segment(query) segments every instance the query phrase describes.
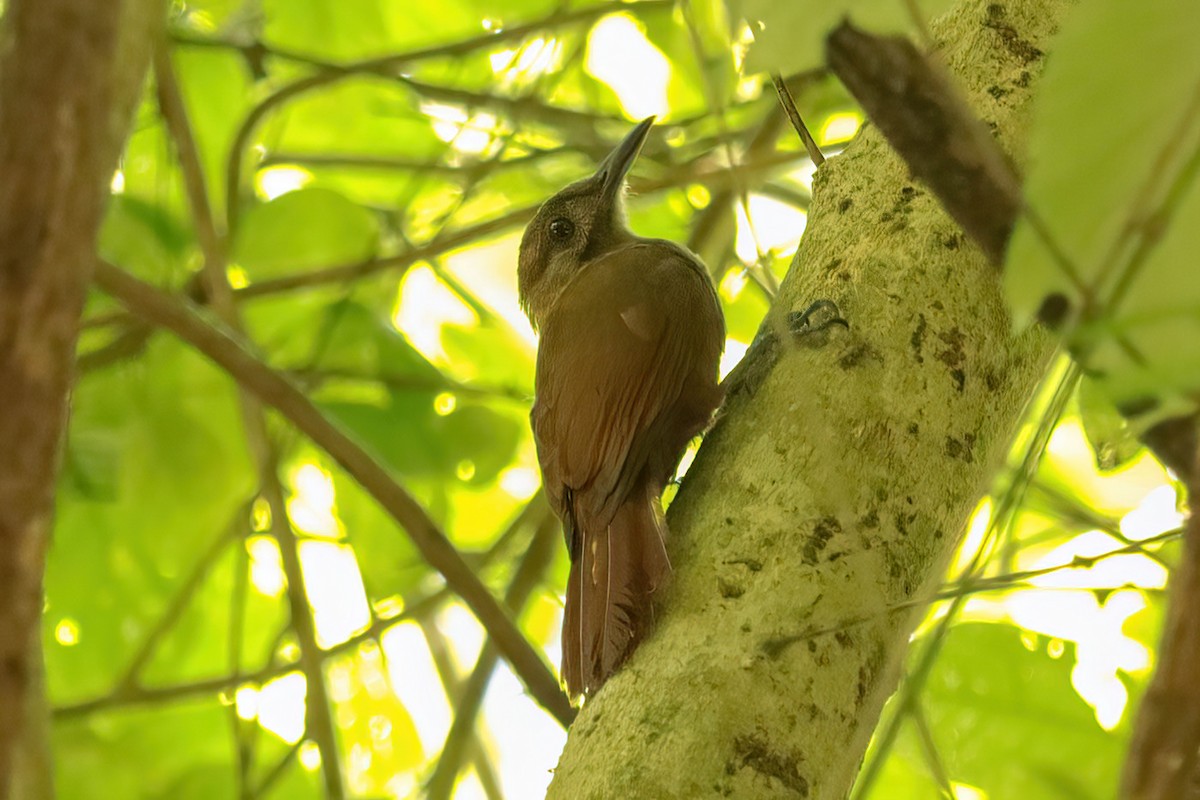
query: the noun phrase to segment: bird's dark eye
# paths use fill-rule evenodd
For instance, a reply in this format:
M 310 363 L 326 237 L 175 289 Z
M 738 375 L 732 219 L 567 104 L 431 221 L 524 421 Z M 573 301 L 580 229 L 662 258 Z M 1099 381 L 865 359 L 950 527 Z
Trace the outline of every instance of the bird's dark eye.
M 562 216 L 551 221 L 549 227 L 549 231 L 551 238 L 558 242 L 564 242 L 570 238 L 574 232 L 575 228 L 574 223 L 570 220 Z

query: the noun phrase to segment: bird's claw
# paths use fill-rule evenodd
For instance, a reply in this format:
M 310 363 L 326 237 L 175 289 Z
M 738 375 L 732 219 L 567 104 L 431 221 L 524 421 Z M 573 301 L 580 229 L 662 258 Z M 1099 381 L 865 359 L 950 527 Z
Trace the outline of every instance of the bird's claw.
M 789 332 L 798 340 L 806 342 L 812 341 L 819 346 L 824 343 L 827 337 L 818 334 L 824 334 L 834 326 L 841 326 L 846 329 L 850 328 L 848 321 L 840 316 L 840 311 L 834 302 L 822 299 L 814 302 L 804 311 L 792 311 L 787 316 Z

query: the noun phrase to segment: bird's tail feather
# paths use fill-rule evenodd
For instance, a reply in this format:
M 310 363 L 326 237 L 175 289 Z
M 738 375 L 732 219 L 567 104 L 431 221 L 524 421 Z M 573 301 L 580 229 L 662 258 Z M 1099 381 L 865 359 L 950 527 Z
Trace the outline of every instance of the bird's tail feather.
M 670 575 L 671 569 L 665 547 L 666 528 L 657 494 L 648 491 L 630 496 L 617 510 L 610 524 L 598 531 L 576 519 L 576 535 L 581 537 L 578 552 L 572 563 L 568 582 L 563 632 L 563 677 L 571 696 L 594 692 L 629 656 L 653 624 L 653 594 L 664 586 Z

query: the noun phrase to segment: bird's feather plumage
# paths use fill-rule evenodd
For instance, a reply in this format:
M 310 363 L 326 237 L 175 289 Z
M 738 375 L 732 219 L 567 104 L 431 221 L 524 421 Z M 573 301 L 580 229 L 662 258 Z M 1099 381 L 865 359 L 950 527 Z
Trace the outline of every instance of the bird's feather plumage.
M 717 297 L 701 263 L 681 247 L 661 240 L 635 240 L 586 264 L 567 285 L 542 325 L 532 422 L 547 495 L 564 524 L 572 565 L 566 601 L 563 674 L 571 695 L 593 691 L 624 661 L 652 622 L 652 597 L 670 575 L 659 497 L 689 440 L 705 427 L 721 397 L 715 377 L 725 334 Z M 689 340 L 699 330 L 705 341 Z

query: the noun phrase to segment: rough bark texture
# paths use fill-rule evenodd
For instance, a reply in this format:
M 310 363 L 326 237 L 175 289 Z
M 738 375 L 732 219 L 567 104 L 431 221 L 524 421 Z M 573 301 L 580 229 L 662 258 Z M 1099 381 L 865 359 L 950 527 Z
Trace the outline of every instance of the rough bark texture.
M 750 352 L 719 422 L 709 435 L 670 513 L 676 581 L 665 602 L 658 630 L 582 711 L 572 730 L 549 794 L 558 798 L 844 797 L 849 791 L 884 702 L 895 686 L 914 615 L 888 611 L 933 589 L 1046 364 L 1052 342 L 1037 333 L 1014 337 L 1006 317 L 998 275 L 870 127 L 845 152 L 820 168 L 806 235 L 770 318 Z M 1068 0 L 969 1 L 932 26 L 942 60 L 959 79 L 972 105 L 1020 164 L 1032 96 L 1051 35 L 1072 3 Z M 822 298 L 835 300 L 852 329 L 832 328 L 825 343 L 793 342 L 781 333 L 786 314 Z
M 1124 773 L 1120 797 L 1126 800 L 1200 800 L 1200 683 L 1196 678 L 1200 655 L 1200 496 L 1200 454 L 1198 451 L 1188 482 L 1189 517 L 1185 529 L 1182 554 L 1171 575 L 1169 603 L 1154 676 L 1138 711 Z
M 0 254 L 0 462 L 0 798 L 9 797 L 14 746 L 22 735 L 23 708 L 36 705 L 27 695 L 39 662 L 33 652 L 42 600 L 42 576 L 51 518 L 59 448 L 66 420 L 77 326 L 91 269 L 95 237 L 106 192 L 147 64 L 150 26 L 162 17 L 160 0 L 10 0 L 0 30 Z M 42 783 L 28 774 L 23 785 L 27 787 Z M 39 751 L 27 745 L 22 752 Z

